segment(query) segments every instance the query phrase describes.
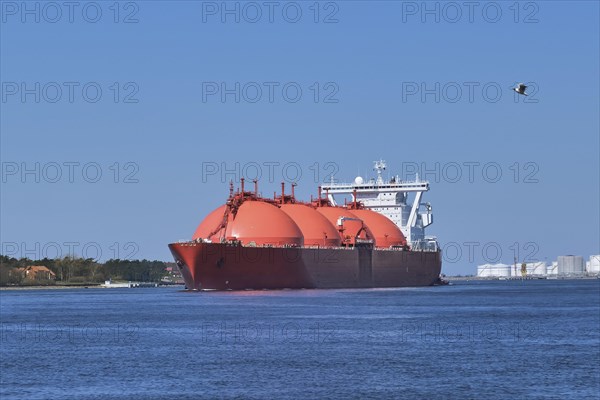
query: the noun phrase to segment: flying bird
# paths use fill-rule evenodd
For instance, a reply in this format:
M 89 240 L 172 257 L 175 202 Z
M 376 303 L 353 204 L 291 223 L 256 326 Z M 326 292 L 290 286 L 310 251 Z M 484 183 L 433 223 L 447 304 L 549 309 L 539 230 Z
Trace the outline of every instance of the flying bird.
M 525 84 L 521 83 L 519 83 L 517 87 L 513 88 L 514 91 L 521 95 L 528 96 L 528 95 L 525 91 L 527 87 Z

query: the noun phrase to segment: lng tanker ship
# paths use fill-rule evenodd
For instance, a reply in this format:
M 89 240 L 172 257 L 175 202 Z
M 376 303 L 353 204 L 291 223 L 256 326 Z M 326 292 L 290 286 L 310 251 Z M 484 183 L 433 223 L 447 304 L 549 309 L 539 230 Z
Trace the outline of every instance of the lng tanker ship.
M 305 203 L 295 198 L 293 183 L 290 195 L 286 194 L 283 182 L 280 195 L 267 198 L 258 195 L 258 182 L 254 180 L 254 191 L 247 191 L 242 177 L 239 189 L 235 191 L 231 182 L 227 202 L 211 212 L 198 226 L 191 240 L 168 244 L 189 290 L 224 290 L 306 288 L 357 288 L 423 286 L 432 285 L 440 281 L 441 263 L 441 252 L 435 238 L 424 236 L 424 229 L 433 222 L 430 203 L 421 203 L 422 194 L 430 189 L 428 182 L 419 181 L 403 182 L 396 177 L 384 182 L 382 175 L 386 162 L 379 161 L 375 163 L 378 178 L 366 181 L 360 176 L 351 184 L 332 183 L 318 188 L 317 198 Z M 351 195 L 351 201 L 338 206 L 335 195 Z

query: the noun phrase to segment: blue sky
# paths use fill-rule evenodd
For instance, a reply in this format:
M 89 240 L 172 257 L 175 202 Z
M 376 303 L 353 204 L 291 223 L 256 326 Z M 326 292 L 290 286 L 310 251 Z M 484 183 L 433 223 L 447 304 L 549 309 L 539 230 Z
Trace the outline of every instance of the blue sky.
M 251 177 L 259 164 L 263 176 L 260 187 L 263 194 L 272 193 L 299 166 L 302 172 L 296 193 L 308 199 L 322 179 L 335 168 L 341 181 L 371 174 L 372 160 L 387 159 L 390 172 L 403 175 L 417 166 L 432 183 L 425 199 L 433 204 L 435 221 L 428 231 L 447 249 L 444 270 L 447 274 L 473 273 L 476 265 L 487 261 L 512 262 L 516 248 L 520 259 L 554 260 L 558 254 L 600 254 L 599 4 L 592 1 L 476 2 L 471 13 L 462 3 L 381 1 L 274 2 L 272 11 L 260 2 L 141 1 L 119 2 L 77 2 L 72 11 L 57 3 L 27 2 L 28 14 L 21 2 L 3 2 L 0 34 L 2 191 L 1 228 L 3 252 L 29 256 L 63 254 L 73 247 L 76 254 L 109 258 L 113 256 L 170 260 L 167 243 L 190 237 L 201 218 L 225 200 L 229 177 L 202 174 L 212 167 L 244 170 Z M 510 90 L 511 84 L 529 82 L 532 96 L 516 98 Z M 267 181 L 268 165 L 273 165 L 273 183 Z M 468 180 L 469 164 L 475 174 Z

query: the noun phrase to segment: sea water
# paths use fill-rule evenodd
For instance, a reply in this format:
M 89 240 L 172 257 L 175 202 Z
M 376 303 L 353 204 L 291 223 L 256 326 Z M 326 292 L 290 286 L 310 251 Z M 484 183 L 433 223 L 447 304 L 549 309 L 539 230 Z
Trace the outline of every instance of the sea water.
M 583 280 L 457 281 L 452 285 L 440 287 L 384 289 L 250 291 L 240 292 L 186 292 L 177 287 L 136 289 L 7 290 L 0 292 L 0 399 L 233 399 L 422 398 L 426 399 L 465 398 L 506 399 L 529 398 L 599 398 L 600 383 L 600 279 Z

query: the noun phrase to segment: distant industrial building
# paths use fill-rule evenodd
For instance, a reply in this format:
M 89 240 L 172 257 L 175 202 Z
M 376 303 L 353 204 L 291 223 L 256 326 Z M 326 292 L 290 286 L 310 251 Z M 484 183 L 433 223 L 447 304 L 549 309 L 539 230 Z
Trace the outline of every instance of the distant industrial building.
M 566 277 L 589 276 L 600 275 L 600 255 L 591 255 L 589 261 L 585 262 L 583 256 L 569 255 L 559 256 L 556 261 L 549 264 L 539 261 L 520 263 L 509 265 L 500 263 L 496 264 L 485 264 L 477 266 L 477 276 L 488 278 L 512 278 L 535 277 L 561 276 Z
M 566 255 L 568 256 L 559 256 L 557 260 L 558 264 L 558 275 L 580 275 L 584 274 L 585 270 L 585 266 L 584 261 L 582 256 Z

